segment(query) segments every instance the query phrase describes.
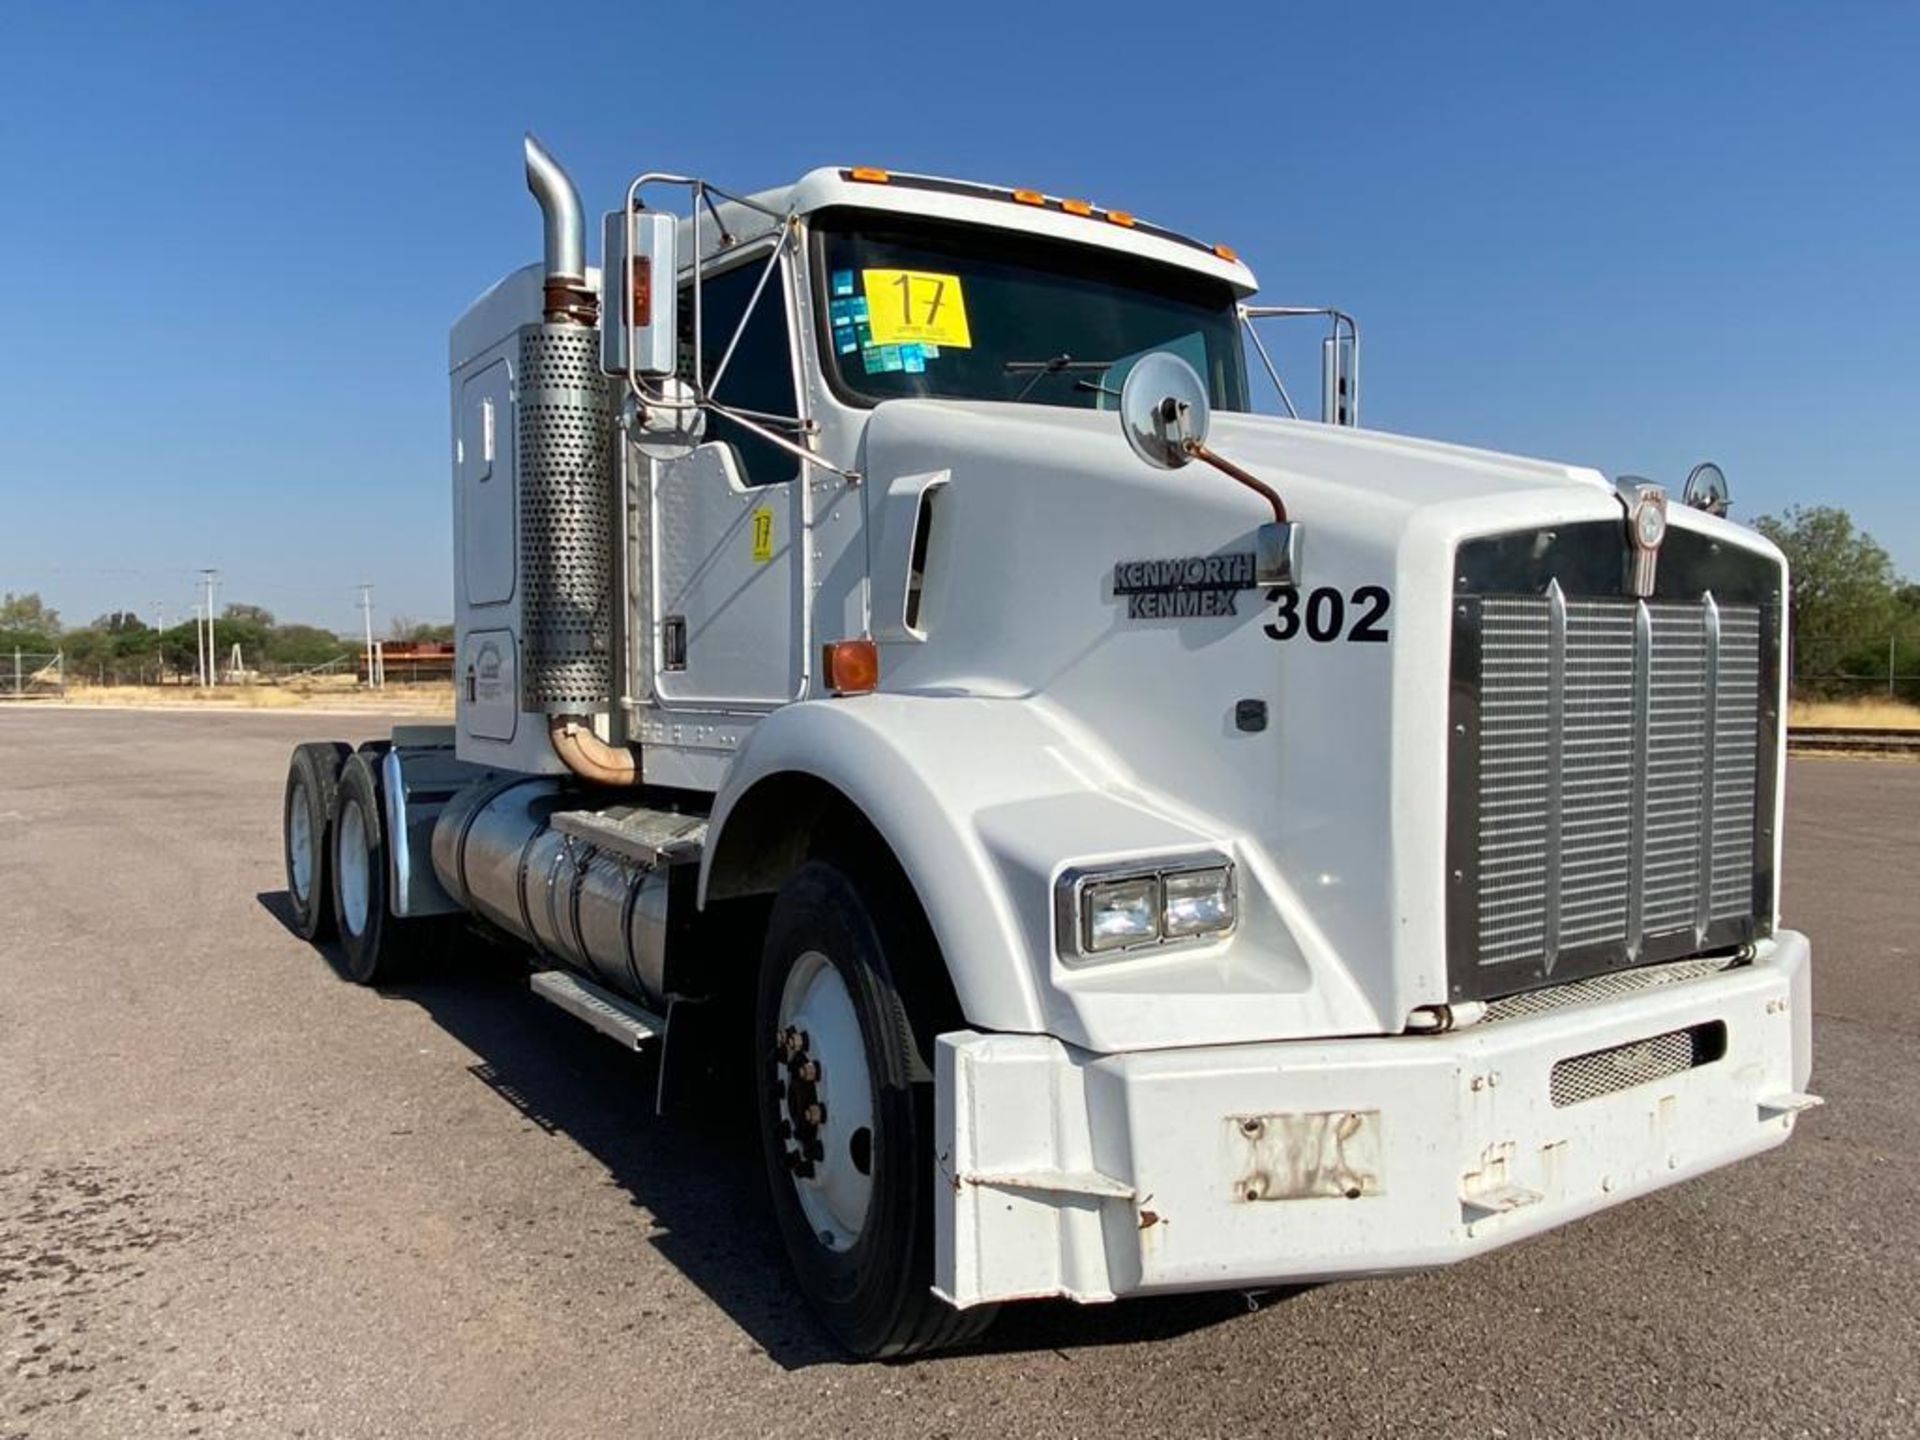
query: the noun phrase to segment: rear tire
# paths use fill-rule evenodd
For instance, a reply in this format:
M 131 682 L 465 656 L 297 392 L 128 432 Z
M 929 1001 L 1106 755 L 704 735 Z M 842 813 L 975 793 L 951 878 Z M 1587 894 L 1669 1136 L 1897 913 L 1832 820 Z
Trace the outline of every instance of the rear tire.
M 290 760 L 283 801 L 283 845 L 289 901 L 295 932 L 311 942 L 329 939 L 335 930 L 331 880 L 332 822 L 340 773 L 352 750 L 341 742 L 313 742 L 297 745 Z
M 957 1020 L 938 951 L 903 879 L 889 872 L 854 874 L 836 863 L 814 859 L 793 875 L 777 896 L 769 922 L 759 981 L 755 1025 L 757 1106 L 773 1209 L 801 1288 L 835 1338 L 858 1357 L 891 1358 L 955 1345 L 983 1333 L 995 1316 L 991 1306 L 960 1312 L 932 1294 L 934 1195 L 932 1037 Z
M 337 791 L 332 830 L 332 890 L 339 940 L 349 978 L 362 985 L 386 984 L 411 972 L 437 929 L 430 920 L 398 920 L 389 913 L 388 843 L 378 770 L 379 757 L 362 752 L 351 755 L 342 771 Z

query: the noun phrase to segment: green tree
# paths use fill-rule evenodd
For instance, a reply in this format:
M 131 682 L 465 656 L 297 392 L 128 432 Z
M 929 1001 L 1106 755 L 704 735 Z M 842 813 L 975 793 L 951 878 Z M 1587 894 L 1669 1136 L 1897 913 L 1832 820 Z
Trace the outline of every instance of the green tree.
M 1883 674 L 1886 647 L 1896 616 L 1896 578 L 1890 556 L 1865 532 L 1857 529 L 1846 509 L 1826 506 L 1792 507 L 1781 516 L 1761 516 L 1754 525 L 1786 554 L 1790 569 L 1790 671 L 1799 681 L 1817 684 L 1822 678 L 1848 674 L 1872 674 L 1873 669 L 1860 669 L 1862 655 L 1877 653 Z
M 17 594 L 8 590 L 0 600 L 0 631 L 20 632 L 46 640 L 60 636 L 61 628 L 58 612 L 44 605 L 38 592 L 26 592 Z
M 270 663 L 300 666 L 319 665 L 347 654 L 349 647 L 331 632 L 317 627 L 295 624 L 277 627 L 267 636 L 264 657 Z

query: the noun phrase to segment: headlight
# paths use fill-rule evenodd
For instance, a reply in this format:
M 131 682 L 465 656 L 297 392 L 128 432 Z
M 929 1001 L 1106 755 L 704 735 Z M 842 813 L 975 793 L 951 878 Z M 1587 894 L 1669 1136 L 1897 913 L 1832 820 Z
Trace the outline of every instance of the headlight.
M 1166 938 L 1173 939 L 1231 929 L 1235 917 L 1230 867 L 1215 868 L 1168 873 L 1164 878 L 1163 928 Z
M 1159 862 L 1131 862 L 1123 865 L 1070 869 L 1060 877 L 1056 897 L 1056 937 L 1060 953 L 1066 961 L 1127 953 L 1222 935 L 1234 928 L 1237 908 L 1233 864 L 1218 854 L 1202 854 Z
M 1082 894 L 1083 934 L 1086 950 L 1096 953 L 1154 941 L 1160 937 L 1161 918 L 1158 886 L 1154 876 L 1089 884 Z

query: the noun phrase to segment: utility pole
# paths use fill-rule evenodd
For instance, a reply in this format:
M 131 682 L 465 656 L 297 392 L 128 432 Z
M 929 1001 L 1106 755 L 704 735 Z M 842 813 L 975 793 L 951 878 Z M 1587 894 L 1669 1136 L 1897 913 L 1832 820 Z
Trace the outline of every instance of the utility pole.
M 361 594 L 360 604 L 363 611 L 367 683 L 370 689 L 375 687 L 375 664 L 371 618 L 371 584 L 363 584 L 359 586 Z
M 204 663 L 203 685 L 213 686 L 218 684 L 218 662 L 215 626 L 216 606 L 216 594 L 219 572 L 212 568 L 204 568 L 201 572 L 205 589 L 205 601 L 206 629 L 203 649 Z
M 203 624 L 202 603 L 197 598 L 194 603 L 194 618 L 196 638 L 196 660 L 195 681 L 196 685 L 205 686 L 205 632 Z

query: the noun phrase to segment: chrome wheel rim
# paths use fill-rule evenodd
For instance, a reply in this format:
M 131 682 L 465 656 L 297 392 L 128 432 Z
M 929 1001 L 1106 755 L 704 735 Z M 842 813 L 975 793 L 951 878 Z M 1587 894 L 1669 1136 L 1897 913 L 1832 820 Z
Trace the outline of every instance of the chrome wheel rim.
M 808 951 L 795 962 L 783 986 L 774 1043 L 780 1086 L 780 1124 L 784 1159 L 803 1213 L 816 1237 L 828 1250 L 845 1251 L 856 1243 L 864 1227 L 871 1200 L 875 1164 L 872 1089 L 865 1042 L 853 1000 L 840 971 L 821 952 Z
M 336 858 L 341 908 L 341 922 L 350 933 L 357 935 L 365 933 L 368 915 L 370 882 L 366 824 L 359 804 L 347 804 L 341 810 Z
M 298 783 L 294 803 L 289 807 L 287 845 L 289 858 L 290 886 L 295 900 L 302 905 L 306 904 L 311 894 L 314 863 L 313 841 L 315 828 L 312 815 L 313 799 L 306 784 Z

